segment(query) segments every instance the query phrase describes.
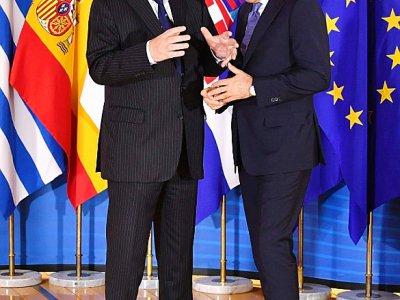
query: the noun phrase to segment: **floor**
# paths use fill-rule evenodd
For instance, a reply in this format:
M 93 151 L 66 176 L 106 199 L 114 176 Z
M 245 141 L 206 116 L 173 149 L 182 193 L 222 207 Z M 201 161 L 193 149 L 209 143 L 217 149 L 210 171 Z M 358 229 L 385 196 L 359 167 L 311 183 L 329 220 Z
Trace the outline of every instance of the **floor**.
M 0 289 L 0 300 L 20 300 L 24 299 L 35 300 L 52 300 L 56 299 L 65 300 L 70 300 L 74 299 L 79 300 L 98 300 L 105 299 L 104 294 L 104 287 L 82 289 L 64 288 L 52 286 L 46 281 L 39 286 L 14 289 Z M 252 292 L 243 294 L 222 296 L 216 295 L 205 294 L 194 292 L 194 300 L 264 300 L 260 288 L 254 288 Z M 145 290 L 141 290 L 138 300 L 156 300 L 158 299 L 156 291 Z
M 104 292 L 104 287 L 75 289 L 73 288 L 63 288 L 55 286 L 49 284 L 46 278 L 41 285 L 33 287 L 21 288 L 0 288 L 0 300 L 20 300 L 24 299 L 35 300 L 52 300 L 56 299 L 65 300 L 100 300 L 105 299 Z M 242 294 L 221 296 L 219 295 L 206 294 L 194 292 L 194 300 L 264 300 L 262 293 L 260 288 L 256 286 L 252 292 Z M 139 295 L 138 300 L 156 300 L 158 299 L 156 290 L 141 290 Z
M 24 288 L 0 288 L 0 300 L 54 300 L 58 299 L 63 300 L 105 300 L 104 291 L 104 286 L 95 288 L 82 288 L 78 289 L 72 288 L 64 288 L 50 285 L 48 281 L 48 275 L 51 273 L 42 273 L 43 280 L 42 284 L 37 286 Z M 260 286 L 259 281 L 253 279 L 254 288 L 251 292 L 242 294 L 232 295 L 217 295 L 194 292 L 193 295 L 194 300 L 264 300 Z M 159 300 L 158 295 L 156 290 L 141 290 L 137 300 Z M 331 300 L 336 299 L 336 295 L 345 290 L 332 289 L 332 296 Z M 201 276 L 194 276 L 195 279 Z

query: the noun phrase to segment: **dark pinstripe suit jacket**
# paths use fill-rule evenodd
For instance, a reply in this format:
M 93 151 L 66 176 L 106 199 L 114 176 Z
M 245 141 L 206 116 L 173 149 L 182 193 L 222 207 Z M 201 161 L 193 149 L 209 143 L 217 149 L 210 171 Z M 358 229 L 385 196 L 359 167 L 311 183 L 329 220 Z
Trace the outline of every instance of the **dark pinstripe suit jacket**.
M 158 182 L 167 180 L 174 176 L 180 156 L 183 135 L 185 131 L 190 172 L 195 180 L 203 177 L 203 146 L 204 112 L 200 92 L 203 86 L 203 75 L 217 75 L 221 72 L 201 34 L 200 27 L 205 26 L 215 33 L 215 29 L 203 1 L 199 0 L 169 0 L 176 26 L 183 25 L 187 26 L 187 33 L 191 35 L 190 47 L 183 58 L 184 74 L 181 79 L 177 74 L 173 60 L 165 61 L 151 66 L 148 60 L 145 47 L 147 41 L 162 33 L 159 22 L 147 0 L 94 0 L 90 13 L 87 57 L 90 74 L 96 83 L 105 85 L 105 102 L 99 139 L 98 168 L 104 178 L 115 181 Z

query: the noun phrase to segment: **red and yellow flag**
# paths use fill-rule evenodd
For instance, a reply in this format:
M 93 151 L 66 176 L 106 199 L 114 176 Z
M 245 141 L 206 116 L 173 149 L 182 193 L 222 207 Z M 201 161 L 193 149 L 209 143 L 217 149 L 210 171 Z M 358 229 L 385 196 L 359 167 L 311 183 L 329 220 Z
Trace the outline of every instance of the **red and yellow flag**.
M 72 204 L 75 208 L 106 188 L 106 184 L 95 171 L 101 112 L 104 100 L 102 88 L 94 84 L 90 79 L 85 56 L 89 13 L 92 0 L 34 0 L 29 10 L 20 38 L 11 73 L 10 82 L 23 98 L 28 106 L 52 135 L 63 149 L 68 160 L 68 195 Z

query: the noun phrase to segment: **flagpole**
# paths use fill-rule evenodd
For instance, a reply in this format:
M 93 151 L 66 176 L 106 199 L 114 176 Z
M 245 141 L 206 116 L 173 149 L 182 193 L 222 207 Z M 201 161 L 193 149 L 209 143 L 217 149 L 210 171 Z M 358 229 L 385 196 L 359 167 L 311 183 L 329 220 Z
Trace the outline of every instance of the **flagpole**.
M 220 270 L 220 282 L 221 284 L 225 284 L 227 279 L 226 278 L 226 197 L 225 194 L 222 198 L 221 203 L 221 249 Z
M 77 206 L 77 210 L 76 235 L 76 277 L 80 279 L 82 275 L 82 205 Z
M 373 211 L 370 211 L 368 215 L 367 238 L 366 261 L 366 273 L 365 277 L 366 279 L 365 290 L 359 290 L 344 292 L 337 295 L 337 300 L 356 300 L 363 299 L 368 300 L 372 299 L 389 300 L 393 300 L 400 299 L 400 297 L 394 294 L 388 292 L 378 291 L 373 291 L 372 286 L 372 281 L 373 273 L 372 275 L 373 245 Z
M 9 266 L 7 271 L 0 271 L 0 288 L 15 287 L 27 287 L 37 285 L 41 283 L 42 279 L 41 274 L 37 272 L 26 270 L 15 270 L 15 241 L 14 214 L 11 214 L 8 221 L 9 225 Z
M 366 263 L 367 261 L 366 268 L 366 291 L 365 295 L 367 299 L 371 298 L 372 296 L 372 275 L 373 277 L 372 270 L 372 257 L 373 237 L 373 213 L 372 210 L 369 214 L 368 223 L 367 248 L 367 252 Z
M 153 269 L 153 263 L 152 246 L 152 233 L 150 230 L 149 240 L 148 238 L 147 256 L 147 269 L 146 267 L 147 278 L 148 280 L 152 279 Z
M 104 273 L 93 271 L 82 271 L 82 205 L 78 205 L 76 211 L 76 266 L 74 271 L 63 271 L 54 273 L 49 276 L 49 283 L 56 286 L 76 288 L 86 288 L 102 286 L 105 284 L 105 277 Z
M 329 300 L 331 295 L 331 289 L 328 287 L 323 285 L 315 284 L 304 283 L 304 264 L 303 260 L 304 256 L 304 208 L 303 206 L 299 214 L 298 229 L 298 268 L 297 266 L 298 274 L 298 280 L 299 294 L 300 300 Z
M 253 286 L 252 281 L 246 278 L 231 276 L 226 276 L 226 197 L 227 196 L 223 195 L 220 203 L 221 211 L 221 225 L 220 238 L 221 242 L 220 249 L 220 276 L 213 276 L 198 278 L 193 281 L 193 290 L 199 292 L 226 295 L 242 293 L 248 292 L 252 290 Z
M 143 277 L 142 281 L 139 287 L 139 289 L 158 289 L 159 285 L 159 282 L 158 277 L 155 273 L 153 269 L 153 262 L 152 241 L 152 230 L 150 230 L 150 231 L 147 248 L 146 261 L 146 273 Z
M 304 287 L 304 279 L 303 258 L 303 245 L 304 219 L 304 208 L 302 208 L 300 214 L 299 213 L 298 230 L 298 279 L 299 291 L 303 293 Z
M 14 242 L 14 214 L 11 214 L 9 218 L 9 275 L 12 279 L 15 275 L 15 261 Z

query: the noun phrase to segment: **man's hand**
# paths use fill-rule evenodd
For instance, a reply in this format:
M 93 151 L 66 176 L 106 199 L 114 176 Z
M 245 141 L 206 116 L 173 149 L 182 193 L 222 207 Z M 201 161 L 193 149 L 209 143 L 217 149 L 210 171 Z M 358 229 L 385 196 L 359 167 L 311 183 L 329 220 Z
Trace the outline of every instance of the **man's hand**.
M 189 44 L 184 42 L 190 41 L 190 35 L 179 35 L 186 30 L 186 26 L 178 26 L 180 27 L 175 27 L 168 30 L 153 39 L 149 41 L 149 48 L 151 56 L 155 62 L 160 62 L 172 58 L 181 57 L 185 55 L 185 51 L 184 50 L 189 48 Z
M 209 91 L 211 91 L 212 88 L 210 87 L 206 89 L 204 89 L 201 93 L 201 94 L 203 97 L 204 102 L 208 105 L 211 109 L 216 110 L 224 106 L 224 103 L 220 101 L 214 100 L 210 98 L 207 96 Z
M 204 98 L 206 102 L 210 107 L 214 109 L 212 106 L 216 107 L 219 102 L 221 106 L 230 102 L 245 99 L 251 97 L 250 88 L 253 82 L 253 77 L 241 70 L 235 67 L 231 64 L 228 64 L 228 69 L 236 75 L 231 78 L 220 80 L 215 83 L 208 89 L 203 90 L 201 93 Z
M 219 59 L 223 59 L 221 66 L 224 67 L 228 64 L 230 60 L 235 60 L 237 55 L 237 49 L 239 46 L 235 39 L 231 38 L 232 33 L 228 31 L 225 32 L 220 35 L 212 36 L 208 29 L 202 26 L 201 31 L 207 43 L 210 47 L 214 53 Z

